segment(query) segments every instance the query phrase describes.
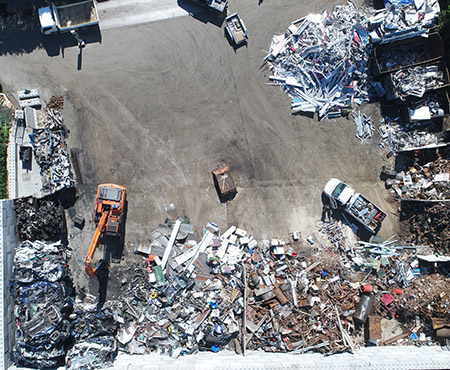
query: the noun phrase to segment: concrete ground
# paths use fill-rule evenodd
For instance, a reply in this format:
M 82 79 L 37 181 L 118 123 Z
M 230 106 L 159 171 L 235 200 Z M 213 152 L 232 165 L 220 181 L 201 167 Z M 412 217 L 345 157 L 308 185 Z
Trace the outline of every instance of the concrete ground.
M 99 183 L 113 182 L 127 187 L 129 202 L 123 267 L 134 258 L 129 244 L 146 241 L 151 231 L 167 217 L 164 206 L 173 202 L 179 215 L 186 216 L 200 229 L 210 220 L 225 228 L 233 224 L 246 229 L 258 239 L 268 237 L 288 238 L 288 232 L 301 231 L 305 237 L 313 233 L 322 211 L 321 190 L 331 176 L 344 180 L 384 209 L 388 215 L 379 234 L 386 239 L 396 232 L 398 222 L 391 205 L 386 203 L 384 185 L 378 178 L 384 153 L 374 142 L 365 144 L 355 138 L 356 128 L 353 120 L 342 119 L 319 122 L 305 117 L 291 115 L 289 97 L 276 87 L 265 86 L 270 72 L 261 66 L 273 35 L 283 33 L 292 21 L 305 15 L 332 8 L 333 2 L 329 0 L 302 2 L 295 0 L 267 0 L 258 5 L 258 0 L 230 0 L 229 12 L 238 11 L 249 31 L 249 44 L 236 50 L 230 46 L 219 20 L 184 1 L 137 1 L 112 0 L 98 4 L 100 16 L 106 27 L 79 33 L 88 43 L 81 53 L 69 36 L 42 36 L 36 27 L 27 33 L 27 39 L 17 36 L 17 40 L 3 40 L 0 46 L 0 68 L 3 87 L 11 91 L 39 87 L 47 100 L 52 95 L 65 95 L 64 119 L 70 130 L 69 147 L 73 149 L 79 164 L 79 198 L 69 216 L 80 214 L 86 218 L 86 227 L 81 231 L 70 227 L 74 277 L 78 286 L 89 285 L 92 292 L 96 283 L 84 280 L 83 259 L 94 231 L 92 216 L 95 193 Z M 221 164 L 229 164 L 238 185 L 238 193 L 235 199 L 225 204 L 219 202 L 210 171 Z M 369 106 L 375 123 L 379 118 L 376 106 Z M 113 272 L 120 275 L 120 264 Z

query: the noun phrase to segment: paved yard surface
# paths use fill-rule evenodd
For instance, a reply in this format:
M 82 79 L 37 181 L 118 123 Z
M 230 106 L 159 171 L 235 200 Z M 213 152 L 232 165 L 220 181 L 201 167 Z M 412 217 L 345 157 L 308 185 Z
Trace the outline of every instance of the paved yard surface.
M 333 176 L 344 180 L 383 208 L 389 214 L 379 234 L 387 238 L 396 232 L 397 222 L 391 206 L 385 202 L 384 184 L 378 180 L 383 154 L 376 144 L 363 144 L 355 138 L 356 129 L 353 120 L 342 119 L 319 122 L 302 116 L 291 116 L 289 98 L 276 87 L 267 86 L 269 72 L 261 65 L 273 35 L 283 33 L 292 21 L 310 13 L 332 8 L 332 1 L 265 0 L 258 7 L 258 0 L 230 0 L 230 12 L 238 11 L 249 31 L 249 44 L 236 50 L 229 45 L 219 20 L 184 1 L 137 1 L 111 0 L 98 4 L 101 21 L 100 31 L 91 30 L 80 33 L 88 42 L 81 55 L 69 36 L 42 37 L 36 27 L 28 32 L 26 41 L 18 32 L 16 40 L 4 40 L 0 45 L 0 77 L 5 88 L 11 91 L 39 87 L 47 100 L 52 95 L 65 95 L 64 117 L 70 130 L 69 146 L 77 153 L 80 170 L 79 200 L 68 215 L 81 214 L 87 222 L 83 232 L 72 228 L 69 216 L 68 222 L 72 236 L 74 279 L 79 286 L 89 284 L 91 292 L 96 290 L 95 281 L 86 282 L 84 275 L 83 259 L 93 233 L 92 212 L 97 185 L 108 181 L 128 187 L 129 201 L 123 264 L 113 266 L 112 272 L 120 275 L 120 270 L 135 258 L 129 244 L 147 240 L 149 233 L 167 217 L 164 206 L 173 202 L 180 216 L 188 216 L 199 230 L 210 220 L 224 228 L 234 224 L 246 229 L 257 238 L 271 237 L 288 238 L 288 233 L 297 230 L 309 236 L 322 215 L 321 190 L 328 179 Z M 234 200 L 225 204 L 219 202 L 210 171 L 220 164 L 229 164 L 238 185 L 238 194 Z M 368 109 L 377 123 L 377 107 L 371 105 Z M 17 52 L 22 41 L 24 53 Z

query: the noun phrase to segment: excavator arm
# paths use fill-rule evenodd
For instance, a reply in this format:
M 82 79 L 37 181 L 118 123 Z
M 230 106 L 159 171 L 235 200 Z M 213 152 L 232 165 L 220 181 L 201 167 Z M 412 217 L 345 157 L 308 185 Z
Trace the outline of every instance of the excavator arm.
M 110 210 L 105 210 L 102 214 L 101 218 L 97 225 L 97 227 L 84 261 L 85 263 L 85 270 L 89 277 L 94 277 L 97 271 L 97 267 L 91 267 L 91 261 L 98 245 L 101 237 L 104 231 L 108 221 L 110 214 Z

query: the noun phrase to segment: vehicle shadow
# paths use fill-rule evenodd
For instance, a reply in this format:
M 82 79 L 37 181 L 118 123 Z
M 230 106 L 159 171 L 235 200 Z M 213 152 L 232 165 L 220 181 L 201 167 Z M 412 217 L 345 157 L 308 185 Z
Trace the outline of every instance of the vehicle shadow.
M 226 14 L 222 14 L 216 13 L 200 6 L 188 0 L 177 0 L 178 6 L 183 9 L 187 12 L 194 18 L 206 24 L 210 23 L 220 28 L 223 25 Z

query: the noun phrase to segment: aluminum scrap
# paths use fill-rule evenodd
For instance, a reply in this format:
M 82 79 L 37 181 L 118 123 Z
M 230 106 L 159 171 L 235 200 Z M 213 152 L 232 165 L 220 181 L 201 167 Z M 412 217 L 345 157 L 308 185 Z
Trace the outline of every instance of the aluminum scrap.
M 432 146 L 439 145 L 442 141 L 444 136 L 442 132 L 437 133 L 420 130 L 407 130 L 405 127 L 393 122 L 380 126 L 379 133 L 381 137 L 381 145 L 386 146 L 391 150 L 396 152 L 408 150 L 412 150 L 428 146 Z
M 376 129 L 371 118 L 365 114 L 363 114 L 359 110 L 356 115 L 352 113 L 352 117 L 354 118 L 355 123 L 357 127 L 357 134 L 355 135 L 359 140 L 363 141 L 364 139 L 371 138 L 376 130 Z
M 392 80 L 394 92 L 401 100 L 410 95 L 413 96 L 422 97 L 427 90 L 436 89 L 445 84 L 443 71 L 440 70 L 438 65 L 432 65 L 430 66 L 418 66 L 399 70 L 392 75 Z
M 438 17 L 440 13 L 440 8 L 438 0 L 419 0 L 401 1 L 389 0 L 385 2 L 385 9 L 375 11 L 369 19 L 370 26 L 374 30 L 370 33 L 372 42 L 377 42 L 386 43 L 411 37 L 417 35 L 426 35 L 429 29 L 436 25 Z
M 292 99 L 292 113 L 302 112 L 318 113 L 321 120 L 331 115 L 335 118 L 337 113 L 352 106 L 355 99 L 361 102 L 367 98 L 368 94 L 366 90 L 367 71 L 370 48 L 368 34 L 365 29 L 367 21 L 365 17 L 351 1 L 347 5 L 335 6 L 331 14 L 325 11 L 320 14 L 311 14 L 291 24 L 284 35 L 274 36 L 269 53 L 265 59 L 269 64 L 272 74 L 270 78 L 275 84 L 283 87 L 286 92 Z

